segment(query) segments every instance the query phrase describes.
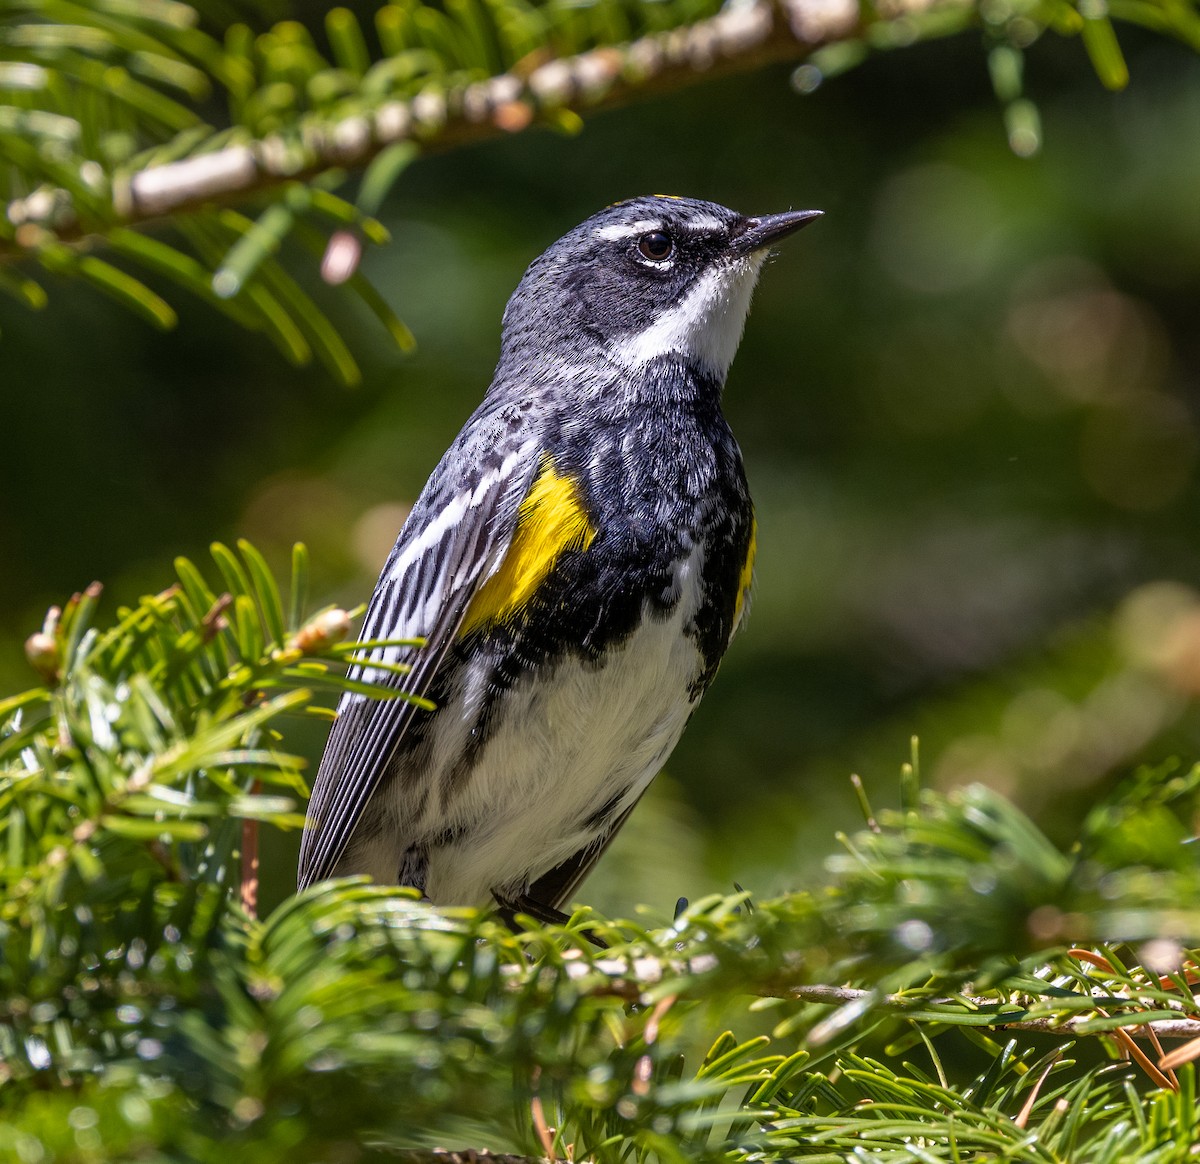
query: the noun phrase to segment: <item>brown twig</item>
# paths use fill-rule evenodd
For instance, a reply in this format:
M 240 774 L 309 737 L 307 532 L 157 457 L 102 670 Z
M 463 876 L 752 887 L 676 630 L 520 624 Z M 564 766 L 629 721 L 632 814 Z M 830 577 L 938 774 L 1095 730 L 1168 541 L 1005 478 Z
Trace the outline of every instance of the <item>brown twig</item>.
M 1161 1057 L 1159 1067 L 1164 1070 L 1170 1071 L 1200 1057 L 1200 1035 Z
M 259 821 L 247 817 L 242 824 L 241 865 L 241 903 L 247 914 L 252 918 L 257 918 L 259 882 Z M 251 788 L 251 795 L 257 795 L 261 789 L 261 782 L 255 779 Z
M 229 626 L 225 614 L 233 604 L 232 594 L 224 593 L 215 600 L 212 606 L 200 621 L 204 644 L 208 643 Z
M 1127 1057 L 1136 1063 L 1157 1087 L 1179 1091 L 1178 1079 L 1173 1070 L 1168 1068 L 1165 1073 L 1134 1042 L 1127 1030 L 1117 1028 L 1112 1032 Z M 1092 951 L 1079 948 L 1068 949 L 1068 955 L 1110 974 L 1115 974 L 1116 970 L 1108 959 Z M 1158 1035 L 1151 1026 L 1146 1035 L 1152 1043 L 1161 1062 L 1164 1054 Z M 1109 1017 L 1109 1011 L 1097 1006 L 1097 1013 L 1103 1017 Z
M 649 1093 L 653 1064 L 649 1049 L 657 1040 L 660 1024 L 667 1012 L 677 1000 L 678 995 L 670 994 L 659 1000 L 646 1022 L 643 1031 L 643 1039 L 648 1051 L 638 1058 L 630 1090 L 636 1095 L 644 1096 Z
M 649 957 L 627 959 L 603 958 L 590 962 L 582 959 L 567 963 L 568 974 L 578 979 L 598 972 L 604 978 L 592 988 L 595 994 L 612 994 L 633 1003 L 642 1000 L 648 989 L 669 977 L 702 975 L 716 969 L 718 964 L 712 955 L 701 955 L 675 963 Z M 762 997 L 772 997 L 832 1006 L 863 1004 L 899 1012 L 953 1006 L 964 1002 L 986 1014 L 998 1004 L 995 997 L 930 998 L 901 994 L 882 995 L 865 989 L 824 984 L 786 984 L 775 987 L 756 985 L 752 992 Z M 1135 1038 L 1149 1038 L 1152 1031 L 1158 1039 L 1192 1039 L 1200 1037 L 1200 1018 L 1161 1019 L 1100 1031 L 1086 1029 L 1091 1019 L 1086 1016 L 1064 1019 L 1055 1017 L 1035 1018 L 1009 1017 L 1017 1012 L 991 1012 L 989 1026 L 996 1029 L 1024 1030 L 1071 1036 L 1116 1036 L 1115 1031 L 1122 1031 Z
M 1027 1097 L 1020 1111 L 1013 1121 L 1018 1128 L 1024 1129 L 1027 1125 L 1041 1090 L 1053 1068 L 1061 1061 L 1062 1055 L 1061 1051 L 1051 1057 Z
M 495 1154 L 487 1151 L 470 1149 L 462 1150 L 436 1149 L 410 1149 L 397 1152 L 393 1158 L 405 1164 L 547 1164 L 546 1160 L 511 1154 Z M 548 1164 L 563 1164 L 551 1157 Z
M 999 1029 L 1025 1030 L 1074 1036 L 1105 1035 L 1115 1036 L 1119 1030 L 1133 1037 L 1149 1038 L 1152 1031 L 1159 1039 L 1187 1039 L 1200 1037 L 1200 1019 L 1158 1019 L 1145 1023 L 1098 1031 L 1086 1030 L 1086 1024 L 1092 1020 L 1086 1017 L 1059 1019 L 1054 1017 L 1040 1018 L 1010 1019 L 1003 1013 L 993 1013 L 994 1022 L 987 1025 Z M 814 984 L 791 986 L 769 995 L 827 1005 L 842 1005 L 863 1002 L 874 993 L 863 989 Z M 900 1011 L 955 1004 L 957 1000 L 952 998 L 930 999 L 906 995 L 884 995 L 875 997 L 875 1006 Z M 995 1007 L 996 998 L 972 997 L 967 1002 L 983 1008 Z

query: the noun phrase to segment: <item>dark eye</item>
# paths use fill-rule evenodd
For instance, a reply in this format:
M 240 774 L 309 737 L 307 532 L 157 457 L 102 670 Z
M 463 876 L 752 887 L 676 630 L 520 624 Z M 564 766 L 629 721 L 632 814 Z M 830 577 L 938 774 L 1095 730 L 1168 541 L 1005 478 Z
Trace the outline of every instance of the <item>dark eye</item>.
M 661 231 L 656 231 L 645 234 L 641 237 L 638 244 L 638 249 L 642 256 L 653 261 L 662 261 L 669 257 L 673 250 L 673 242 L 669 235 Z

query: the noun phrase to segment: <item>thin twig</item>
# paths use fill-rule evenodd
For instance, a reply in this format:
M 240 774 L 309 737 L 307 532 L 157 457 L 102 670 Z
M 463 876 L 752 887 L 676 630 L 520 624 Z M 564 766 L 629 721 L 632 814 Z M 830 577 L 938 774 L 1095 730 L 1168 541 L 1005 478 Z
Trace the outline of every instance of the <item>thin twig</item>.
M 1052 1070 L 1062 1059 L 1061 1049 L 1047 1061 L 1046 1065 L 1026 1099 L 1014 1122 L 1018 1128 L 1024 1129 L 1027 1125 L 1036 1103 L 1039 1094 L 1045 1082 Z
M 1188 1039 L 1200 1036 L 1200 1019 L 1156 1019 L 1149 1022 L 1096 1031 L 1086 1029 L 1086 1024 L 1092 1020 L 1084 1016 L 1066 1019 L 1053 1017 L 1016 1019 L 999 1012 L 988 1016 L 996 1020 L 986 1025 L 998 1029 L 1026 1030 L 1076 1036 L 1115 1035 L 1117 1029 L 1134 1037 L 1149 1038 L 1152 1031 L 1159 1039 Z M 814 984 L 792 986 L 778 992 L 770 992 L 769 996 L 828 1005 L 842 1005 L 866 1001 L 874 992 L 861 989 Z M 929 999 L 908 995 L 883 995 L 875 997 L 875 1006 L 899 1011 L 953 1005 L 959 1000 L 952 998 Z M 997 999 L 980 996 L 965 999 L 969 1003 L 984 1009 L 997 1006 Z
M 1179 1091 L 1178 1080 L 1174 1072 L 1169 1070 L 1165 1073 L 1134 1043 L 1132 1035 L 1126 1029 L 1115 1029 L 1112 1033 L 1128 1058 L 1137 1064 L 1157 1087 Z M 1112 975 L 1117 972 L 1108 959 L 1089 950 L 1073 947 L 1067 952 L 1070 956 L 1100 969 L 1104 972 Z M 1164 1053 L 1159 1039 L 1153 1028 L 1148 1028 L 1147 1035 L 1161 1060 Z M 1108 1011 L 1097 1005 L 1096 1010 L 1101 1017 L 1110 1017 Z
M 471 1149 L 463 1150 L 435 1149 L 410 1149 L 399 1151 L 393 1158 L 405 1164 L 564 1164 L 555 1158 L 542 1159 L 511 1154 L 496 1154 L 485 1151 Z
M 259 867 L 259 823 L 256 819 L 245 818 L 242 825 L 241 868 L 241 903 L 247 914 L 252 918 L 258 917 Z M 261 781 L 255 779 L 251 788 L 251 795 L 257 795 L 261 790 Z
M 1134 1038 L 1149 1038 L 1152 1031 L 1159 1040 L 1200 1038 L 1200 1018 L 1156 1019 L 1149 1022 L 1101 1030 L 1088 1030 L 1089 1016 L 1021 1018 L 1022 1011 L 994 1012 L 999 1001 L 994 997 L 929 998 L 903 994 L 882 995 L 866 989 L 818 984 L 789 984 L 773 988 L 756 984 L 751 992 L 761 997 L 772 997 L 831 1006 L 863 1005 L 900 1012 L 965 1004 L 980 1009 L 970 1012 L 975 1019 L 986 1017 L 989 1028 L 1033 1031 L 1078 1037 L 1105 1035 L 1115 1038 L 1117 1029 Z M 589 962 L 582 960 L 567 963 L 568 973 L 578 979 L 597 972 L 605 978 L 592 989 L 597 994 L 612 994 L 632 1002 L 641 1000 L 648 989 L 669 977 L 702 975 L 718 968 L 715 957 L 704 955 L 674 963 L 649 957 L 629 959 L 605 958 Z M 948 1013 L 945 1020 L 952 1023 L 956 1015 Z
M 643 1032 L 643 1040 L 648 1050 L 637 1061 L 631 1086 L 632 1093 L 641 1097 L 649 1094 L 653 1065 L 649 1049 L 657 1040 L 661 1021 L 671 1007 L 677 1000 L 678 995 L 670 994 L 658 1001 L 645 1025 Z

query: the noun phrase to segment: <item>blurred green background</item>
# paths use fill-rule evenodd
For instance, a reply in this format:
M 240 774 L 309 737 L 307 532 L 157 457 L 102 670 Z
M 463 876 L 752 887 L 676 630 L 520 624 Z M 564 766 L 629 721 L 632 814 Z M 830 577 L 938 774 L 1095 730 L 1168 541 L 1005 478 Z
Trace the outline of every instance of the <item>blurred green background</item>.
M 1010 152 L 979 39 L 965 37 L 882 55 L 800 97 L 785 66 L 592 117 L 578 138 L 535 132 L 415 163 L 382 213 L 395 241 L 368 254 L 365 271 L 417 333 L 419 352 L 401 357 L 358 304 L 320 287 L 307 257 L 291 258 L 364 364 L 364 387 L 344 392 L 320 368 L 299 372 L 202 304 L 179 301 L 180 329 L 162 336 L 81 286 L 52 286 L 51 310 L 36 316 L 0 301 L 0 372 L 6 428 L 0 467 L 0 692 L 31 685 L 20 646 L 50 605 L 98 577 L 110 607 L 170 584 L 174 554 L 205 560 L 208 541 L 249 536 L 282 571 L 294 539 L 311 546 L 317 601 L 364 601 L 408 505 L 488 383 L 497 352 L 500 312 L 527 263 L 565 230 L 612 200 L 653 191 L 709 197 L 750 213 L 816 206 L 826 219 L 787 244 L 765 273 L 725 398 L 760 512 L 760 549 L 753 615 L 656 788 L 580 896 L 624 915 L 643 901 L 661 918 L 676 900 L 740 884 L 762 895 L 814 882 L 836 831 L 862 823 L 847 777 L 859 771 L 876 805 L 894 802 L 897 770 L 918 733 L 924 779 L 941 787 L 982 779 L 1012 795 L 1055 834 L 1066 835 L 1097 793 L 1143 759 L 1195 756 L 1199 725 L 1190 698 L 1200 687 L 1200 553 L 1196 528 L 1200 330 L 1200 64 L 1188 50 L 1121 28 L 1133 80 L 1123 95 L 1103 91 L 1078 43 L 1048 38 L 1029 50 L 1026 82 L 1043 120 L 1044 150 L 1025 160 Z M 266 838 L 267 904 L 289 891 L 297 836 Z M 300 724 L 289 743 L 317 759 L 322 733 Z

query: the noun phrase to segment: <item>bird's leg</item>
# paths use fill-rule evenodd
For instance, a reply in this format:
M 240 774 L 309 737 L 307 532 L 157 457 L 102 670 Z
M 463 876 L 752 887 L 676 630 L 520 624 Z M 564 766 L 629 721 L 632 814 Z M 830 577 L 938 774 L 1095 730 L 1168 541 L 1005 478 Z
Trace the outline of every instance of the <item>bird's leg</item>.
M 428 865 L 428 853 L 425 847 L 417 845 L 407 847 L 402 856 L 396 876 L 396 882 L 399 886 L 414 888 L 420 891 L 423 900 L 429 900 L 427 893 Z
M 516 920 L 516 914 L 525 914 L 544 924 L 563 926 L 570 921 L 569 915 L 544 903 L 538 901 L 527 894 L 523 893 L 511 898 L 503 898 L 495 894 L 493 896 L 497 903 L 499 915 L 515 933 L 519 930 Z M 607 943 L 590 930 L 579 931 L 586 940 L 601 949 L 608 949 Z

